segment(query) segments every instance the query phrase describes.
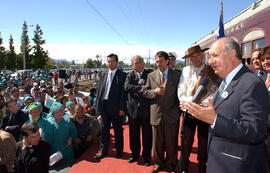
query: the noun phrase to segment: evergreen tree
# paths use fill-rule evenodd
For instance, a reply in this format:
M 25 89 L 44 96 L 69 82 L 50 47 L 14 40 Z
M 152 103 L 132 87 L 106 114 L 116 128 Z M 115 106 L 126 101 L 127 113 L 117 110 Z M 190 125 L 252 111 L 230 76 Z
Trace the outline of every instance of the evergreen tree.
M 8 56 L 6 64 L 7 69 L 11 70 L 15 70 L 16 68 L 16 61 L 17 57 L 15 52 L 14 43 L 12 35 L 10 35 L 9 44 L 9 50 L 7 54 L 7 58 Z
M 16 68 L 19 69 L 23 69 L 23 54 L 17 54 L 16 57 Z
M 49 57 L 44 67 L 44 69 L 50 70 L 51 69 L 56 68 L 54 64 L 54 61 L 51 59 Z
M 21 38 L 21 48 L 20 46 L 22 55 L 23 58 L 23 42 L 25 45 L 25 54 L 26 68 L 30 69 L 31 67 L 32 69 L 31 64 L 31 58 L 30 54 L 31 48 L 30 41 L 28 35 L 28 25 L 27 25 L 25 20 L 22 28 L 22 30 L 23 30 Z
M 44 51 L 43 47 L 42 46 L 46 43 L 45 39 L 42 38 L 43 32 L 38 24 L 37 26 L 36 24 L 36 30 L 34 32 L 34 38 L 32 39 L 34 42 L 34 44 L 33 49 L 34 49 L 32 61 L 33 68 L 39 68 L 43 69 L 45 67 L 46 63 L 48 60 L 48 52 Z
M 94 68 L 95 66 L 94 61 L 93 60 L 89 58 L 89 60 L 88 58 L 85 64 L 85 67 L 88 68 Z
M 6 52 L 4 47 L 2 46 L 3 40 L 1 36 L 1 32 L 0 34 L 0 70 L 4 69 L 6 66 Z
M 96 68 L 98 68 L 102 67 L 102 63 L 100 61 L 96 60 L 94 60 L 93 63 L 94 63 Z

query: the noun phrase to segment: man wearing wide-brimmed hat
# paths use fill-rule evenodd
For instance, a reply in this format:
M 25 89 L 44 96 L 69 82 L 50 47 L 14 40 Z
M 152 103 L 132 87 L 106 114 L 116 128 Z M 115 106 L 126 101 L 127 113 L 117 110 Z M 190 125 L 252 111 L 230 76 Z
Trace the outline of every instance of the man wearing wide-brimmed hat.
M 207 124 L 193 117 L 187 113 L 185 117 L 185 121 L 182 128 L 183 128 L 182 149 L 181 148 L 182 155 L 182 160 L 180 159 L 181 172 L 188 172 L 189 162 L 189 158 L 192 148 L 196 126 L 198 126 L 198 156 L 197 156 L 199 171 L 201 173 L 206 172 L 206 162 L 207 146 L 208 128 Z M 201 49 L 200 45 L 195 45 L 195 46 L 188 48 L 187 54 L 182 59 L 190 58 L 192 64 L 184 67 L 181 75 L 178 87 L 178 97 L 179 101 L 191 100 L 192 96 L 192 91 L 194 88 L 201 73 L 205 67 L 204 60 L 204 52 L 209 48 Z

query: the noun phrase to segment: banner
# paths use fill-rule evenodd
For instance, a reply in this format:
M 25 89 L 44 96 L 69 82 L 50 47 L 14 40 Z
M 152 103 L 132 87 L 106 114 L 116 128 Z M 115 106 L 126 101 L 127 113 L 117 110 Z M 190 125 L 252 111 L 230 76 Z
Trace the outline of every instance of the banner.
M 45 99 L 44 106 L 50 109 L 51 106 L 56 100 L 51 97 L 47 94 L 46 93 Z

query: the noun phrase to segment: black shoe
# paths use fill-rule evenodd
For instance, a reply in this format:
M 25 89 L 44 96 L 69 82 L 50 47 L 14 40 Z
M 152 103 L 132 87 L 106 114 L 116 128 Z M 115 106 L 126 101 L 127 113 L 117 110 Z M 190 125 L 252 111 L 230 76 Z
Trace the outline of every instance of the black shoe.
M 137 159 L 138 158 L 131 157 L 128 159 L 128 163 L 132 163 L 136 161 Z
M 144 162 L 144 166 L 150 166 L 152 164 L 149 162 Z
M 108 154 L 106 153 L 101 152 L 96 156 L 93 158 L 97 159 L 102 159 Z
M 117 153 L 116 158 L 122 158 L 122 153 Z

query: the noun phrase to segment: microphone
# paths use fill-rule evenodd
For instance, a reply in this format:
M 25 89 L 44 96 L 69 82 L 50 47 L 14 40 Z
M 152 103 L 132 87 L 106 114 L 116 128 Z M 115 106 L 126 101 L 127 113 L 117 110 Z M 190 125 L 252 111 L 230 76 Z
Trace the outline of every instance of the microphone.
M 208 78 L 203 77 L 200 81 L 200 83 L 197 90 L 196 91 L 192 99 L 192 102 L 196 102 L 198 98 L 199 95 L 202 91 L 207 85 L 209 81 Z

